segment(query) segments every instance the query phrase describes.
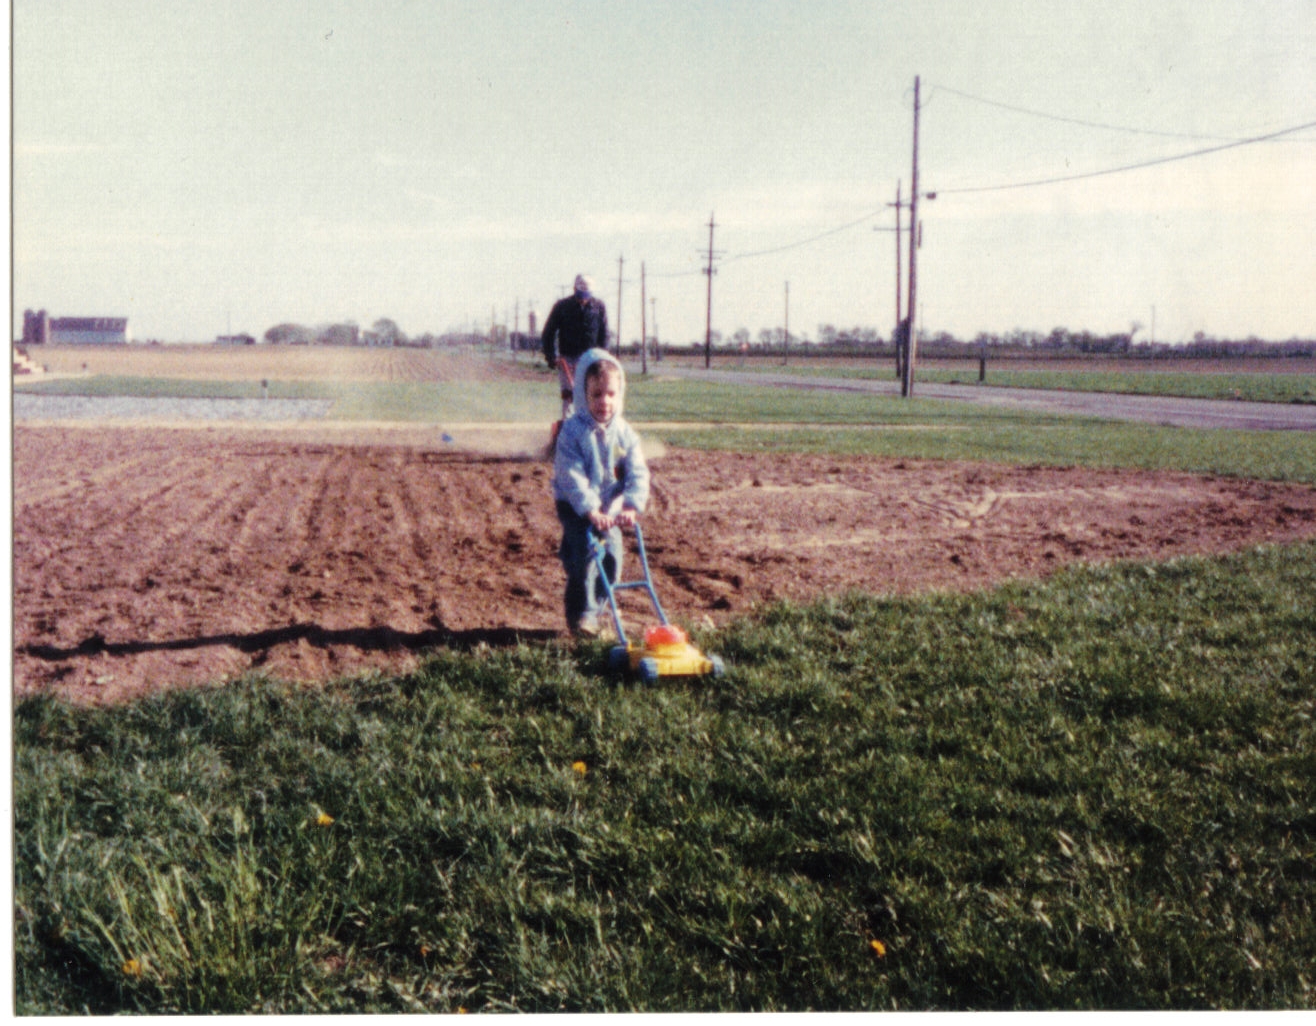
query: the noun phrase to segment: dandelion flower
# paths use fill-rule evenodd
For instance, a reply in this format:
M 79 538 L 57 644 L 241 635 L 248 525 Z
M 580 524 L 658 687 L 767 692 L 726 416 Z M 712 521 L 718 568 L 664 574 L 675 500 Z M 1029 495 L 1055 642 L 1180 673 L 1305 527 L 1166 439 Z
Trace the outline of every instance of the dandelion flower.
M 887 953 L 887 949 L 885 945 L 881 940 L 874 939 L 869 942 L 870 948 L 878 958 L 884 958 Z
M 323 827 L 331 826 L 335 822 L 334 817 L 325 812 L 321 811 L 316 818 L 316 825 Z
M 578 760 L 572 763 L 572 768 L 579 776 L 585 776 L 588 771 L 588 765 L 582 760 Z
M 122 973 L 126 976 L 136 978 L 142 976 L 142 966 L 138 959 L 132 958 L 127 960 L 122 964 L 121 969 Z

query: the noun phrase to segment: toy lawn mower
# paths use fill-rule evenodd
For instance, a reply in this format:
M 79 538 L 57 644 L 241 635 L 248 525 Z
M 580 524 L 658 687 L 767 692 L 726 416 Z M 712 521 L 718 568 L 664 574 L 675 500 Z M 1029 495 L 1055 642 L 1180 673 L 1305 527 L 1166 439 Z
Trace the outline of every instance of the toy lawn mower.
M 609 580 L 604 561 L 607 552 L 603 537 L 597 535 L 591 536 L 591 550 L 607 595 L 619 644 L 609 651 L 609 667 L 615 671 L 629 670 L 636 673 L 644 683 L 654 683 L 661 677 L 722 676 L 725 671 L 724 662 L 717 656 L 706 656 L 689 641 L 685 631 L 670 622 L 662 608 L 654 588 L 640 527 L 637 523 L 634 527 L 639 562 L 643 575 L 641 579 L 614 583 Z M 641 589 L 648 594 L 660 623 L 646 629 L 642 645 L 630 642 L 625 633 L 618 608 L 617 593 L 621 591 Z

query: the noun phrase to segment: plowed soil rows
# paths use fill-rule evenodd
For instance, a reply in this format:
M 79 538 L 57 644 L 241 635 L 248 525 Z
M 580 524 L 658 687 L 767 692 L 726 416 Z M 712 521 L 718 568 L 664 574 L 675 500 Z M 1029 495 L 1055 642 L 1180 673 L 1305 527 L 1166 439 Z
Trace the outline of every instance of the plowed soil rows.
M 14 436 L 15 688 L 19 697 L 47 689 L 79 702 L 116 702 L 157 689 L 219 680 L 259 668 L 283 678 L 312 682 L 370 667 L 403 670 L 431 646 L 561 637 L 561 578 L 547 464 L 523 459 L 455 453 L 408 432 L 374 434 L 370 444 L 239 430 L 19 425 Z M 979 588 L 1011 576 L 1043 576 L 1066 563 L 1211 553 L 1316 535 L 1316 489 L 1170 474 L 808 456 L 739 455 L 673 450 L 654 463 L 656 496 L 645 527 L 659 593 L 675 620 L 714 623 L 775 598 L 808 599 L 853 588 L 880 593 Z

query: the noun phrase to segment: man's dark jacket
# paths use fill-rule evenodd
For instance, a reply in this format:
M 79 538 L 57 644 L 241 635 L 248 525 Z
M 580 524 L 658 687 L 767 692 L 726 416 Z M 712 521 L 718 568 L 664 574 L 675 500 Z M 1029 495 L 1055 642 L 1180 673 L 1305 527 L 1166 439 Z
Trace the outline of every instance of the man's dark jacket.
M 542 335 L 542 351 L 549 366 L 555 366 L 559 356 L 574 360 L 590 348 L 607 348 L 608 333 L 606 307 L 600 300 L 591 296 L 582 301 L 574 294 L 556 302 L 545 323 Z

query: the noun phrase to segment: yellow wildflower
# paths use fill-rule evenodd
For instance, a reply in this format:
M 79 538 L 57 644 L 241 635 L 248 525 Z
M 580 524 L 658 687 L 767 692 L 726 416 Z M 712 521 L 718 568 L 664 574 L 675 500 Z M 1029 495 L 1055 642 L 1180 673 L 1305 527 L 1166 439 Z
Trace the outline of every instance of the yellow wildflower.
M 142 967 L 140 961 L 134 958 L 126 960 L 120 968 L 124 975 L 135 978 L 142 976 Z
M 581 776 L 585 776 L 588 771 L 588 765 L 582 760 L 578 760 L 572 763 L 572 769 Z
M 874 939 L 869 942 L 870 948 L 878 958 L 884 958 L 887 952 L 887 948 L 881 940 Z
M 335 822 L 334 817 L 325 812 L 321 811 L 316 818 L 316 825 L 323 827 L 331 826 Z

